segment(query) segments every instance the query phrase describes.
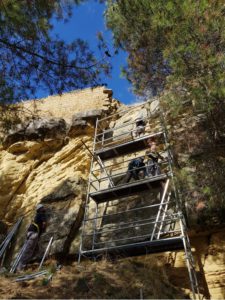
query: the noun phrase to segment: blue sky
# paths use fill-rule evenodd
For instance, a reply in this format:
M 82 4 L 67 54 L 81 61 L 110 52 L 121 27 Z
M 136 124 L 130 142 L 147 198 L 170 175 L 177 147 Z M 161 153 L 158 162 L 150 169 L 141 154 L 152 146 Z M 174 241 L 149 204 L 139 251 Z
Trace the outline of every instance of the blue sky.
M 97 48 L 97 32 L 101 31 L 104 35 L 110 48 L 112 49 L 112 37 L 111 32 L 106 30 L 106 27 L 104 23 L 104 16 L 103 16 L 105 5 L 99 3 L 95 0 L 90 0 L 78 6 L 75 6 L 73 10 L 73 14 L 71 18 L 67 23 L 55 21 L 53 23 L 54 27 L 53 34 L 58 34 L 60 38 L 64 39 L 64 40 L 69 42 L 79 37 L 80 38 L 86 40 L 89 44 L 91 50 L 95 52 L 95 53 L 98 58 L 99 52 Z M 136 97 L 131 91 L 131 86 L 126 79 L 121 77 L 120 72 L 120 67 L 126 64 L 126 53 L 121 51 L 120 53 L 112 58 L 111 61 L 113 67 L 112 71 L 111 78 L 103 78 L 103 82 L 107 82 L 108 87 L 112 89 L 114 93 L 114 97 L 123 102 L 127 104 L 134 102 Z

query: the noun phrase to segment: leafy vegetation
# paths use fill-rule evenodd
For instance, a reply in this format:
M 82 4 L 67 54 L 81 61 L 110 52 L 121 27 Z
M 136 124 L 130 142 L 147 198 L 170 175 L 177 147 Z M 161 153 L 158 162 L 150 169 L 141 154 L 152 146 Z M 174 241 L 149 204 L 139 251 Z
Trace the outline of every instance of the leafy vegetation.
M 189 102 L 195 111 L 203 111 L 209 113 L 217 109 L 223 109 L 223 116 L 225 113 L 224 108 L 225 88 L 224 55 L 225 37 L 225 15 L 224 0 L 202 0 L 198 1 L 192 0 L 183 1 L 177 0 L 150 0 L 107 0 L 106 20 L 108 28 L 112 30 L 114 38 L 115 46 L 123 49 L 129 53 L 127 65 L 123 72 L 133 84 L 135 92 L 142 95 L 157 94 L 166 89 L 165 100 L 179 111 Z
M 9 119 L 13 122 L 11 113 L 17 113 L 16 107 L 9 109 L 8 105 L 17 102 L 22 99 L 27 99 L 35 97 L 38 90 L 45 90 L 50 94 L 60 93 L 73 89 L 82 88 L 90 85 L 94 86 L 100 83 L 100 74 L 103 70 L 107 73 L 109 70 L 109 66 L 105 59 L 98 61 L 85 41 L 78 39 L 69 44 L 57 37 L 53 37 L 53 20 L 62 20 L 66 21 L 70 16 L 74 5 L 79 5 L 83 0 L 64 1 L 24 0 L 19 1 L 13 0 L 2 0 L 0 3 L 0 52 L 1 56 L 0 77 L 0 98 L 1 120 L 9 126 Z
M 51 32 L 53 27 L 52 22 L 53 18 L 61 19 L 65 19 L 70 16 L 74 4 L 78 4 L 82 1 L 75 0 L 66 5 L 64 1 L 30 1 L 24 0 L 20 1 L 10 0 L 9 1 L 3 0 L 0 4 L 0 42 L 1 60 L 0 75 L 1 79 L 0 86 L 0 98 L 4 103 L 16 101 L 27 98 L 34 97 L 37 89 L 46 89 L 50 94 L 63 92 L 75 88 L 81 88 L 89 85 L 94 85 L 98 83 L 101 67 L 105 67 L 107 72 L 106 65 L 97 61 L 92 52 L 85 41 L 78 39 L 69 44 L 58 38 L 53 38 Z

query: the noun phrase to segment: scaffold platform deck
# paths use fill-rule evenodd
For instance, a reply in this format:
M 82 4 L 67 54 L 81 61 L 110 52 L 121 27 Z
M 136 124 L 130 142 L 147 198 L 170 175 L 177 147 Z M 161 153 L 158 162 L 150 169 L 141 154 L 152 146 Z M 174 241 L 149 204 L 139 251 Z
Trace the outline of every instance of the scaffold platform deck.
M 136 138 L 129 138 L 131 139 L 125 142 L 121 143 L 118 142 L 117 145 L 115 141 L 114 145 L 112 145 L 107 147 L 103 147 L 95 151 L 95 154 L 101 158 L 102 160 L 111 159 L 117 156 L 119 156 L 139 151 L 146 148 L 148 146 L 147 144 L 147 140 L 152 137 L 160 136 L 163 132 L 161 130 L 160 132 L 153 134 L 146 135 L 142 137 Z
M 150 177 L 140 180 L 124 184 L 109 188 L 104 189 L 100 191 L 90 193 L 90 197 L 97 203 L 101 203 L 110 201 L 111 200 L 130 195 L 136 193 L 142 192 L 149 189 L 156 188 L 160 187 L 160 181 L 161 181 L 167 178 L 167 174 L 161 174 L 161 175 Z
M 178 237 L 166 238 L 158 240 L 138 242 L 138 243 L 122 245 L 114 247 L 110 247 L 104 248 L 85 251 L 82 251 L 82 255 L 92 258 L 101 257 L 105 255 L 114 256 L 136 256 L 148 254 L 153 253 L 157 253 L 171 251 L 180 250 L 184 249 L 183 241 L 181 236 Z

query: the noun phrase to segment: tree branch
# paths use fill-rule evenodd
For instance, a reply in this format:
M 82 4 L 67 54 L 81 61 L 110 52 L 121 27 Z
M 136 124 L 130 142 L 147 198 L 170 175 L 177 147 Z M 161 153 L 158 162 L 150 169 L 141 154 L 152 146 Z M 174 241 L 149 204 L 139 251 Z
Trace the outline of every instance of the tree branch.
M 8 48 L 15 49 L 22 51 L 32 56 L 38 57 L 39 58 L 43 60 L 47 63 L 48 63 L 64 67 L 69 68 L 73 68 L 77 69 L 86 70 L 92 68 L 96 66 L 102 61 L 105 59 L 103 58 L 95 63 L 86 67 L 83 67 L 75 65 L 68 65 L 62 64 L 59 62 L 49 59 L 42 55 L 31 51 L 21 46 L 16 45 L 18 44 L 11 43 L 5 40 L 0 38 L 0 42 L 7 46 Z

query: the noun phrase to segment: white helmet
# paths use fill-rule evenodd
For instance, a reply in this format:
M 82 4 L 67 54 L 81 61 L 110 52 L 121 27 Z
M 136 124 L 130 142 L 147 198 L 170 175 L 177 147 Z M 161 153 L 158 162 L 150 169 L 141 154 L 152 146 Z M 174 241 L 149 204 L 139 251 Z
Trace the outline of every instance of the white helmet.
M 45 207 L 44 206 L 43 204 L 38 204 L 36 207 L 36 211 L 37 211 L 41 208 Z

